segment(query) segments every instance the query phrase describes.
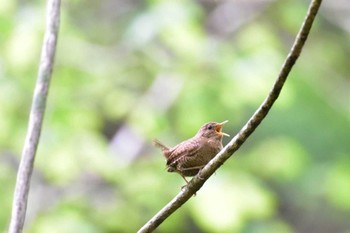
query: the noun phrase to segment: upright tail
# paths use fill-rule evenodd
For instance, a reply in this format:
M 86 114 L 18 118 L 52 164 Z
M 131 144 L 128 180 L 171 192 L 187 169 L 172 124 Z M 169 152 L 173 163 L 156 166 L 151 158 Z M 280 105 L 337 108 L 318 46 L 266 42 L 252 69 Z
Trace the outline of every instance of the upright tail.
M 169 150 L 169 147 L 160 142 L 159 140 L 155 139 L 153 141 L 153 145 L 160 148 L 162 151 L 166 151 Z

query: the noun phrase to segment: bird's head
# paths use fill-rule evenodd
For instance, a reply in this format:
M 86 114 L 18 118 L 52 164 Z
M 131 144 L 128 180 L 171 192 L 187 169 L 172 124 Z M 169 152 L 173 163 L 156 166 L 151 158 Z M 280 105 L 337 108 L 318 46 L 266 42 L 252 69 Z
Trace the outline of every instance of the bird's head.
M 220 123 L 214 122 L 210 122 L 203 125 L 198 132 L 196 136 L 199 136 L 209 138 L 217 138 L 221 139 L 224 136 L 231 136 L 223 132 L 222 131 L 223 125 L 229 121 L 227 120 Z

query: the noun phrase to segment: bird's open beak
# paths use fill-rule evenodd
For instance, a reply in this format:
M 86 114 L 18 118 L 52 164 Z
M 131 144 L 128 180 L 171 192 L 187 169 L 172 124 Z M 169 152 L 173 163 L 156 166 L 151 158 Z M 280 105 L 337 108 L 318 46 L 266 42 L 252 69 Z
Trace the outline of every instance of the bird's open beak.
M 215 129 L 218 134 L 221 135 L 230 137 L 230 135 L 223 132 L 222 131 L 223 125 L 227 123 L 229 121 L 227 120 L 225 121 L 224 121 L 220 123 L 218 123 L 215 125 Z

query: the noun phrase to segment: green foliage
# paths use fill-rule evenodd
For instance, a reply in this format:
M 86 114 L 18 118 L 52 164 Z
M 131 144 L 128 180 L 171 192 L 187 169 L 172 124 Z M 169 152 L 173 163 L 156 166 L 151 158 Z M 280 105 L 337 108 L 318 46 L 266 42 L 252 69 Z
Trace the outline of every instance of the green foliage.
M 229 120 L 224 130 L 233 137 L 267 95 L 303 19 L 307 6 L 305 1 L 284 1 L 257 3 L 189 1 L 66 1 L 62 6 L 62 18 L 55 67 L 41 139 L 36 159 L 27 215 L 26 231 L 31 233 L 54 232 L 134 232 L 179 192 L 184 182 L 180 176 L 166 172 L 161 152 L 151 146 L 152 139 L 157 138 L 171 146 L 194 135 L 203 122 Z M 158 232 L 307 232 L 311 228 L 316 232 L 345 232 L 350 226 L 348 221 L 350 217 L 349 102 L 348 39 L 349 34 L 340 22 L 326 15 L 332 14 L 331 8 L 324 6 L 324 12 L 319 15 L 306 46 L 276 104 L 260 127 L 236 154 L 210 178 L 198 194 L 159 227 Z M 6 232 L 9 220 L 16 170 L 24 141 L 44 30 L 45 1 L 20 2 L 3 0 L 0 4 L 0 192 L 0 232 Z

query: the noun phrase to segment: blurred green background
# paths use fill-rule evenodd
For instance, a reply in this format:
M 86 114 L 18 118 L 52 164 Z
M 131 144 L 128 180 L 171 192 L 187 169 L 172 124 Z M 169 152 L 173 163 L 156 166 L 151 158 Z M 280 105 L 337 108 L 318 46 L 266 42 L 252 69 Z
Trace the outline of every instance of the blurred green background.
M 56 61 L 41 138 L 32 179 L 25 229 L 28 233 L 113 232 L 135 232 L 163 206 L 177 194 L 184 182 L 180 176 L 166 172 L 164 159 L 159 150 L 151 145 L 152 138 L 156 138 L 171 146 L 194 135 L 202 124 L 209 121 L 230 120 L 223 130 L 234 136 L 264 99 L 275 79 L 305 15 L 309 1 L 295 0 L 278 1 L 266 0 L 135 1 L 109 0 L 93 1 L 73 0 L 63 2 L 61 24 Z M 350 79 L 349 75 L 350 33 L 350 8 L 346 0 L 324 2 L 303 52 L 292 72 L 280 97 L 263 123 L 239 151 L 212 176 L 198 193 L 178 211 L 163 223 L 156 232 L 192 232 L 196 233 L 225 232 L 261 233 L 274 232 L 290 233 L 295 232 L 350 232 Z M 33 91 L 35 84 L 45 25 L 45 1 L 0 1 L 0 209 L 0 232 L 6 232 L 9 223 L 16 173 L 25 136 Z

